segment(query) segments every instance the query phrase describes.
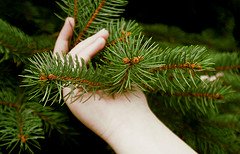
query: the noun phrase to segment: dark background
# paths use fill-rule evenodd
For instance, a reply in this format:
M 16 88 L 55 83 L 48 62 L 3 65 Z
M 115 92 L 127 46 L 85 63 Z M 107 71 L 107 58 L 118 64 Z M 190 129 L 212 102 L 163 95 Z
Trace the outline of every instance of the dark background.
M 151 24 L 158 23 L 177 26 L 187 32 L 199 32 L 209 27 L 219 29 L 223 28 L 225 23 L 227 19 L 232 17 L 234 18 L 236 27 L 240 27 L 239 25 L 240 19 L 240 0 L 128 0 L 128 4 L 125 8 L 125 12 L 123 16 L 128 19 L 133 19 L 143 23 L 147 23 Z M 55 2 L 61 2 L 61 0 L 16 0 L 10 0 L 6 1 L 4 0 L 0 0 L 0 17 L 5 18 L 14 24 L 19 24 L 18 27 L 21 26 L 25 28 L 30 31 L 29 27 L 25 27 L 23 26 L 29 22 L 21 22 L 21 21 L 30 19 L 34 17 L 39 12 L 35 11 L 33 7 L 42 7 L 41 14 L 47 20 L 56 13 L 61 11 L 59 7 Z M 24 19 L 26 17 L 29 19 Z M 34 25 L 31 26 L 34 28 Z M 45 11 L 48 10 L 49 12 Z
M 199 33 L 206 29 L 210 28 L 215 30 L 219 35 L 224 37 L 231 27 L 230 22 L 233 21 L 232 33 L 236 41 L 238 47 L 240 47 L 240 0 L 129 0 L 128 4 L 125 11 L 124 17 L 128 19 L 133 19 L 139 22 L 149 24 L 155 24 L 159 23 L 164 24 L 171 26 L 176 26 L 180 28 L 184 31 L 190 33 Z
M 123 15 L 126 19 L 132 19 L 142 23 L 150 24 L 154 24 L 158 23 L 165 24 L 171 26 L 176 26 L 182 29 L 183 31 L 193 33 L 199 33 L 205 29 L 209 28 L 213 28 L 219 33 L 224 35 L 228 29 L 228 24 L 231 19 L 234 21 L 233 35 L 238 43 L 240 40 L 240 0 L 128 0 L 128 5 L 125 7 L 125 11 Z M 61 25 L 56 26 L 47 24 L 55 20 L 53 23 L 59 22 L 61 24 L 54 14 L 61 11 L 59 7 L 55 2 L 61 2 L 61 0 L 14 0 L 0 0 L 0 17 L 7 20 L 12 24 L 22 29 L 27 33 L 32 34 L 38 32 L 40 28 L 50 33 L 55 31 L 59 29 Z M 41 23 L 41 18 L 44 19 L 45 23 Z M 49 27 L 52 27 L 52 31 L 49 30 Z M 47 27 L 48 29 L 43 29 L 43 27 Z
M 169 25 L 174 25 L 179 27 L 188 32 L 199 32 L 206 28 L 212 27 L 214 28 L 221 29 L 221 26 L 224 26 L 225 19 L 232 17 L 235 18 L 235 23 L 239 23 L 240 17 L 239 19 L 240 11 L 240 0 L 146 0 L 129 0 L 124 17 L 134 19 L 140 22 L 149 23 L 151 24 L 156 23 L 161 23 Z

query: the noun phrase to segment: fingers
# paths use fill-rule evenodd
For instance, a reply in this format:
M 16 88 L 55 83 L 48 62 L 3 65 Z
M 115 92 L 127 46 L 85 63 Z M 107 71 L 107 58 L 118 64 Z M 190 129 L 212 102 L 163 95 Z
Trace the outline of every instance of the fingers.
M 74 20 L 75 19 L 71 17 L 67 17 L 65 21 L 64 26 L 62 28 L 56 41 L 54 49 L 54 53 L 67 53 L 69 49 L 69 42 L 73 34 L 73 30 L 75 25 Z
M 77 54 L 80 61 L 80 58 L 83 58 L 85 62 L 87 62 L 97 53 L 102 49 L 103 49 L 106 43 L 106 40 L 102 37 L 100 37 L 97 39 L 90 45 L 78 53 Z
M 83 50 L 95 42 L 96 40 L 97 39 L 101 37 L 105 39 L 106 40 L 108 38 L 109 34 L 107 30 L 103 29 L 101 30 L 97 33 L 83 41 L 78 44 L 72 49 L 70 53 L 71 55 L 75 55 L 82 51 L 82 52 L 86 52 L 87 51 Z
M 67 53 L 70 55 L 74 57 L 76 55 L 78 56 L 79 60 L 82 58 L 86 61 L 85 62 L 89 61 L 92 57 L 104 47 L 106 43 L 106 39 L 108 38 L 109 34 L 107 30 L 103 29 L 99 31 L 99 32 L 95 34 L 83 41 L 78 44 L 68 53 L 69 49 L 69 42 L 73 34 L 74 22 L 74 18 L 70 17 L 69 17 L 67 18 L 66 19 L 64 25 L 60 32 L 55 44 L 54 51 L 52 52 L 56 53 L 60 53 L 60 57 L 63 53 Z
M 99 31 L 99 32 L 92 36 L 81 42 L 72 49 L 72 50 L 68 53 L 74 57 L 76 54 L 78 57 L 80 61 L 80 58 L 83 58 L 85 62 L 89 61 L 90 59 L 102 49 L 103 49 L 106 43 L 106 39 L 108 38 L 109 34 L 107 30 L 103 29 Z

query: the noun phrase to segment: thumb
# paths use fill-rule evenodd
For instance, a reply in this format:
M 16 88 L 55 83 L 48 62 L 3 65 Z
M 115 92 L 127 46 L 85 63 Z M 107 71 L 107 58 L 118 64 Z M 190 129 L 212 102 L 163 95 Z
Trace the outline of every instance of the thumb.
M 69 42 L 73 34 L 74 27 L 75 25 L 74 18 L 70 17 L 67 17 L 65 21 L 64 26 L 62 28 L 56 41 L 54 49 L 54 53 L 58 53 L 57 52 L 60 54 L 61 53 L 67 53 L 69 49 Z

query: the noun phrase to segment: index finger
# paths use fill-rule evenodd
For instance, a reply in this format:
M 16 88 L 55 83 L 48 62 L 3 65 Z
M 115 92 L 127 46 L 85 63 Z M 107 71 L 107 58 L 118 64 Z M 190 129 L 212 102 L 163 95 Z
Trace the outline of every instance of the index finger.
M 69 42 L 73 34 L 74 24 L 75 26 L 74 20 L 75 19 L 71 17 L 67 17 L 65 21 L 64 25 L 61 30 L 55 44 L 54 51 L 52 52 L 57 53 L 67 53 L 69 49 Z

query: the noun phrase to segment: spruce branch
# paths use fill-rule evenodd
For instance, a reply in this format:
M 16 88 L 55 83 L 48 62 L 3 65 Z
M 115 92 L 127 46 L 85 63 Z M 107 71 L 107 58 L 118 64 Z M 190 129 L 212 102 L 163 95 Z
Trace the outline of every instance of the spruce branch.
M 206 83 L 200 81 L 197 83 L 198 87 L 189 87 L 187 88 L 183 91 L 176 91 L 178 90 L 162 92 L 161 94 L 166 105 L 174 108 L 179 111 L 181 111 L 184 115 L 186 112 L 190 112 L 194 111 L 196 115 L 197 114 L 201 114 L 206 115 L 211 112 L 218 112 L 218 104 L 223 103 L 225 102 L 227 98 L 226 97 L 233 93 L 233 91 L 230 86 L 225 86 L 219 81 L 210 82 Z
M 50 107 L 44 107 L 38 102 L 31 101 L 33 102 L 28 101 L 28 97 L 24 97 L 23 92 L 18 91 L 14 91 L 13 89 L 8 88 L 6 89 L 1 89 L 0 94 L 0 138 L 1 142 L 0 143 L 0 147 L 8 149 L 9 152 L 19 151 L 20 152 L 27 152 L 34 153 L 35 149 L 40 149 L 40 140 L 45 139 L 46 133 L 50 135 L 52 130 L 56 130 L 60 133 L 64 133 L 69 129 L 66 125 L 66 116 L 62 113 L 55 111 Z
M 102 28 L 104 28 L 108 30 L 110 35 L 108 36 L 106 47 L 109 47 L 116 44 L 118 42 L 126 43 L 126 39 L 129 37 L 132 37 L 137 36 L 141 33 L 142 29 L 139 24 L 135 21 L 134 20 L 130 20 L 126 21 L 124 18 L 120 18 L 120 19 L 113 21 L 112 21 L 97 28 L 95 29 L 98 31 Z M 103 52 L 99 52 L 94 58 L 93 61 L 96 62 L 96 61 L 99 63 L 102 61 L 98 59 L 104 59 Z M 103 50 L 104 52 L 104 49 Z
M 0 60 L 0 63 L 4 61 L 4 60 L 8 60 L 10 56 L 10 50 L 9 49 L 2 46 L 0 46 L 0 55 L 2 56 Z
M 237 153 L 239 150 L 239 144 L 240 142 L 239 137 L 236 131 L 228 126 L 232 121 L 231 119 L 228 123 L 224 122 L 224 120 L 221 121 L 219 120 L 220 116 L 226 116 L 224 115 L 214 115 L 207 119 L 206 118 L 201 120 L 199 124 L 199 127 L 195 133 L 195 134 L 199 134 L 198 136 L 194 135 L 195 145 L 196 150 L 200 153 Z M 219 123 L 220 123 L 226 126 L 225 127 L 221 126 L 219 128 Z
M 85 89 L 85 91 L 96 91 L 99 86 L 99 78 L 96 78 L 99 73 L 95 71 L 92 65 L 88 65 L 91 67 L 87 67 L 87 66 L 82 59 L 81 66 L 76 56 L 74 60 L 72 56 L 64 56 L 64 60 L 59 56 L 53 56 L 51 52 L 44 52 L 46 53 L 37 54 L 33 56 L 30 60 L 31 64 L 28 69 L 24 69 L 30 75 L 23 75 L 24 78 L 22 87 L 32 87 L 30 94 L 32 95 L 31 99 L 38 95 L 43 96 L 41 101 L 47 103 L 48 101 L 52 101 L 52 103 L 57 102 L 61 103 L 62 97 L 63 97 L 61 91 L 63 87 L 73 86 L 72 89 L 73 90 L 80 87 Z
M 28 151 L 32 153 L 33 153 L 32 148 L 40 148 L 39 142 L 36 140 L 43 139 L 44 137 L 44 133 L 42 129 L 42 126 L 41 119 L 37 118 L 33 115 L 29 114 L 30 110 L 29 109 L 21 110 L 17 110 L 14 108 L 9 108 L 4 110 L 0 107 L 0 115 L 1 113 L 0 120 L 1 127 L 0 131 L 1 137 L 0 136 L 1 142 L 3 142 L 0 146 L 2 147 L 6 147 L 10 152 L 18 148 L 17 151 Z
M 228 92 L 229 87 L 227 87 L 213 83 L 209 84 L 201 80 L 197 74 L 204 70 L 213 70 L 213 69 L 205 49 L 198 46 L 194 46 L 179 48 L 170 49 L 164 50 L 159 48 L 157 44 L 152 43 L 150 39 L 146 41 L 142 35 L 137 36 L 127 36 L 124 42 L 119 41 L 112 45 L 104 49 L 103 55 L 102 64 L 97 64 L 95 69 L 90 62 L 88 67 L 83 61 L 81 68 L 76 56 L 75 62 L 71 56 L 65 56 L 63 61 L 59 56 L 54 56 L 50 53 L 37 54 L 30 59 L 31 65 L 25 71 L 30 74 L 23 75 L 25 86 L 33 87 L 32 90 L 32 98 L 39 95 L 42 96 L 42 102 L 52 102 L 50 103 L 61 102 L 62 97 L 61 92 L 61 88 L 69 86 L 73 89 L 80 88 L 84 89 L 84 92 L 93 92 L 97 90 L 102 90 L 110 94 L 121 93 L 125 91 L 131 90 L 133 86 L 137 86 L 146 91 L 151 91 L 160 92 L 167 96 L 171 95 L 170 106 L 172 106 L 174 102 L 181 107 L 186 106 L 186 108 L 180 110 L 184 111 L 192 109 L 193 107 L 205 114 L 207 113 L 208 108 L 216 108 L 215 102 L 223 99 Z M 182 66 L 166 69 L 158 69 L 174 64 L 166 64 L 176 62 L 175 66 Z M 189 64 L 185 65 L 187 60 L 194 65 Z M 169 60 L 174 56 L 173 61 Z M 193 104 L 189 105 L 190 102 L 194 102 Z M 182 52 L 175 53 L 180 50 Z
M 163 65 L 160 66 L 152 69 L 151 72 L 154 72 L 155 75 L 158 80 L 157 85 L 155 89 L 159 89 L 161 91 L 169 91 L 171 92 L 177 90 L 185 91 L 186 88 L 193 87 L 198 87 L 197 82 L 201 81 L 200 76 L 201 75 L 203 71 L 214 71 L 214 64 L 215 63 L 211 62 L 211 58 L 208 53 L 208 51 L 205 47 L 196 45 L 192 45 L 190 46 L 180 46 L 173 48 L 171 48 L 159 49 L 159 61 L 163 61 Z
M 108 23 L 111 21 L 118 19 L 123 11 L 124 11 L 124 7 L 127 3 L 127 1 L 123 0 L 102 0 L 90 1 L 86 0 L 78 1 L 69 1 L 63 0 L 62 3 L 58 3 L 58 4 L 63 11 L 68 15 L 66 16 L 70 16 L 74 17 L 77 22 L 75 28 L 75 33 L 73 46 L 74 46 L 81 41 L 93 34 L 96 33 L 96 28 Z M 62 17 L 58 15 L 61 19 L 66 19 Z
M 1 48 L 9 49 L 6 51 L 11 51 L 13 54 L 18 55 L 18 54 L 27 55 L 31 54 L 31 50 L 35 48 L 36 47 L 36 43 L 30 37 L 25 34 L 20 30 L 17 28 L 12 26 L 5 21 L 4 22 L 1 18 L 0 21 L 0 32 L 1 30 L 0 39 L 0 44 Z
M 197 119 L 192 118 L 194 119 L 189 120 L 189 117 L 185 117 L 185 118 L 184 122 L 186 127 L 181 128 L 183 129 L 183 130 L 179 132 L 179 136 L 182 136 L 186 143 L 187 143 L 192 147 L 199 153 L 217 153 L 221 154 L 230 153 L 238 153 L 239 149 L 239 141 L 237 131 L 236 131 L 228 125 L 234 120 L 231 120 L 227 122 L 222 119 L 220 121 L 220 117 L 225 115 L 212 114 L 207 117 L 197 117 Z M 221 125 L 223 126 L 219 126 L 219 124 Z M 192 121 L 193 123 L 190 122 Z
M 0 19 L 0 32 L 1 30 L 0 37 L 0 53 L 4 55 L 1 61 L 5 59 L 14 58 L 14 60 L 19 61 L 17 60 L 23 61 L 28 57 L 32 56 L 34 53 L 43 52 L 48 50 L 52 48 L 52 44 L 47 43 L 43 43 L 42 39 L 37 39 L 37 38 L 26 35 L 25 33 L 16 27 L 12 26 L 4 20 Z
M 121 19 L 117 19 L 114 21 L 112 21 L 106 24 L 105 27 L 109 32 L 110 34 L 108 38 L 107 46 L 109 46 L 113 45 L 118 42 L 125 42 L 127 37 L 132 36 L 137 36 L 142 32 L 142 28 L 137 22 L 133 20 L 129 20 L 127 21 L 123 18 L 119 18 Z
M 210 56 L 214 56 L 214 61 L 216 65 L 215 64 L 216 71 L 217 71 L 221 72 L 220 71 L 224 72 L 225 71 L 233 73 L 238 73 L 239 75 L 240 63 L 240 56 L 238 52 L 224 53 L 215 53 L 215 52 Z
M 102 68 L 104 70 L 105 74 L 109 79 L 106 80 L 108 85 L 113 85 L 106 90 L 112 93 L 120 93 L 127 90 L 131 90 L 134 85 L 136 85 L 145 91 L 149 88 L 151 88 L 150 82 L 156 81 L 153 75 L 149 70 L 153 68 L 158 67 L 162 65 L 162 61 L 158 61 L 159 54 L 157 54 L 158 48 L 157 44 L 151 42 L 151 39 L 144 41 L 144 36 L 140 34 L 141 35 L 135 36 L 130 36 L 125 38 L 125 42 L 117 42 L 113 45 L 107 48 L 104 54 L 104 64 Z

